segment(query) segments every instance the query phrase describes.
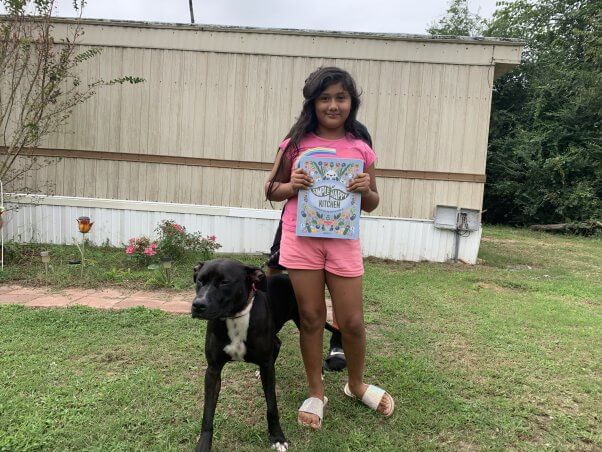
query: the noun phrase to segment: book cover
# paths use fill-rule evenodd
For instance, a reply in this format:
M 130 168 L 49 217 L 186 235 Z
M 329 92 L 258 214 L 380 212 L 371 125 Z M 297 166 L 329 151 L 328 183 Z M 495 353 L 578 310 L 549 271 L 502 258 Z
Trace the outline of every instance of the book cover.
M 343 239 L 357 239 L 359 235 L 359 227 L 361 200 L 361 194 L 348 192 L 346 187 L 350 180 L 363 171 L 363 161 L 358 159 L 344 159 L 324 157 L 320 157 L 315 155 L 305 154 L 299 161 L 299 167 L 304 169 L 312 178 L 314 182 L 312 186 L 306 190 L 300 190 L 298 196 L 298 204 L 296 234 L 300 236 Z

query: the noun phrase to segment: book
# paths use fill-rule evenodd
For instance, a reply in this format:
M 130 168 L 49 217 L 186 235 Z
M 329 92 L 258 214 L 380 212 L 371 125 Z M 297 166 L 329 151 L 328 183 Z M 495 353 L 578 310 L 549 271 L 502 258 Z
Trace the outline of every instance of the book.
M 313 153 L 307 153 L 300 158 L 298 166 L 311 176 L 314 182 L 312 186 L 305 190 L 300 190 L 298 196 L 296 235 L 310 237 L 342 239 L 357 239 L 359 235 L 359 226 L 361 202 L 361 194 L 348 192 L 346 188 L 350 180 L 363 171 L 363 161 L 358 159 L 343 159 L 317 156 L 317 150 Z

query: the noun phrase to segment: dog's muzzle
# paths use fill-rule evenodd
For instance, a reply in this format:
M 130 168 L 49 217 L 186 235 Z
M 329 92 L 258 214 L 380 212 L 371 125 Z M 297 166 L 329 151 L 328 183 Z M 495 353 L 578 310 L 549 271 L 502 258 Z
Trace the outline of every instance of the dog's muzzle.
M 195 297 L 192 303 L 191 314 L 193 318 L 197 318 L 206 319 L 209 304 L 206 297 L 201 298 Z

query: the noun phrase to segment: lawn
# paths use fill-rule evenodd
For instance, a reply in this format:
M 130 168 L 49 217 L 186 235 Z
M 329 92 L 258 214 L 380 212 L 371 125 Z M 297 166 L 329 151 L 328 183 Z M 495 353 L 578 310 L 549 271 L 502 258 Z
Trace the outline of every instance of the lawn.
M 298 347 L 298 334 L 290 324 L 282 331 L 283 346 L 277 366 L 277 385 L 282 424 L 293 450 L 508 450 L 600 450 L 602 446 L 602 364 L 602 239 L 550 235 L 506 228 L 485 228 L 478 266 L 367 260 L 364 292 L 368 333 L 367 381 L 384 386 L 396 399 L 396 411 L 392 419 L 383 419 L 343 395 L 344 373 L 326 374 L 325 383 L 329 402 L 322 431 L 311 432 L 296 425 L 296 410 L 305 396 L 304 375 Z M 75 307 L 64 309 L 36 309 L 0 305 L 0 450 L 85 450 L 108 451 L 135 450 L 192 450 L 200 427 L 204 364 L 203 349 L 205 322 L 140 308 L 111 312 Z M 268 449 L 262 390 L 250 365 L 238 363 L 226 365 L 215 423 L 215 450 L 250 450 Z M 115 253 L 113 268 L 104 266 L 102 255 L 113 251 L 97 249 L 85 276 L 85 283 L 152 287 L 148 271 L 126 269 Z M 20 273 L 8 266 L 3 277 L 4 284 L 24 279 L 29 283 L 63 286 L 77 284 L 79 270 L 59 266 L 61 251 L 53 246 L 54 268 L 46 277 L 42 266 L 32 261 Z M 172 286 L 182 288 L 190 285 L 190 267 L 175 268 Z

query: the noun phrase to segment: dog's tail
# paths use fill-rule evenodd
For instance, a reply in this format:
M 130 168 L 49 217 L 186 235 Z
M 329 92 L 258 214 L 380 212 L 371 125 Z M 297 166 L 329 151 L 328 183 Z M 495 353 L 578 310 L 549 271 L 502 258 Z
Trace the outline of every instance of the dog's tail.
M 327 322 L 326 322 L 324 326 L 325 329 L 332 333 L 340 333 L 340 330 L 334 326 Z

